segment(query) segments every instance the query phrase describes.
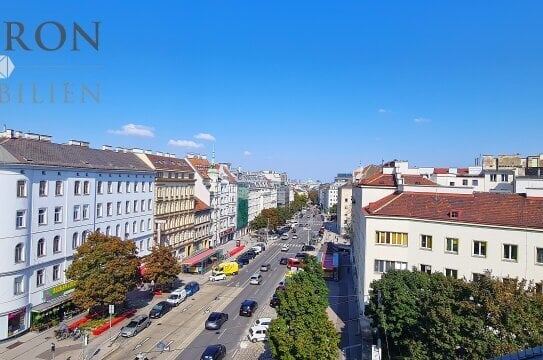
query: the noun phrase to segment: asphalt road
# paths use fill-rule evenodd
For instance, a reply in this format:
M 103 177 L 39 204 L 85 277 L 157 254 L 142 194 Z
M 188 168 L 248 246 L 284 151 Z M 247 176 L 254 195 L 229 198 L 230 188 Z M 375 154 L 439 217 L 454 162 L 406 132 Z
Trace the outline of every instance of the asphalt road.
M 216 283 L 212 286 L 238 287 L 243 289 L 222 311 L 229 315 L 229 319 L 219 331 L 205 330 L 202 321 L 202 330 L 196 337 L 181 353 L 176 359 L 190 360 L 199 359 L 206 347 L 212 344 L 222 344 L 226 346 L 227 352 L 227 359 L 234 359 L 241 342 L 247 339 L 248 331 L 255 321 L 259 318 L 265 307 L 269 307 L 269 302 L 279 282 L 283 280 L 287 270 L 285 265 L 279 265 L 280 257 L 293 257 L 297 252 L 301 252 L 301 245 L 307 242 L 308 231 L 298 225 L 296 234 L 298 239 L 292 239 L 292 232 L 288 240 L 277 240 L 269 245 L 264 252 L 260 254 L 241 270 L 239 274 L 223 282 Z M 246 298 L 257 301 L 259 306 L 255 314 L 251 317 L 239 317 L 239 307 Z M 263 282 L 259 285 L 250 285 L 249 280 L 251 275 L 259 271 L 260 266 L 265 263 L 271 263 L 271 270 L 267 272 L 262 272 Z M 319 229 L 323 222 L 317 221 L 312 221 L 310 233 Z M 281 252 L 281 246 L 286 243 L 291 244 L 289 252 Z M 305 224 L 309 220 L 305 215 L 303 219 L 297 218 L 299 224 Z

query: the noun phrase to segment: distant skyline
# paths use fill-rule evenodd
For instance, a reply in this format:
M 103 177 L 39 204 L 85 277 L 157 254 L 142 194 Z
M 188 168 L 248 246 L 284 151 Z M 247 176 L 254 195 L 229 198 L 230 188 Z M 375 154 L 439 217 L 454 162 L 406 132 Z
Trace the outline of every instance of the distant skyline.
M 288 173 L 290 178 L 331 181 L 337 173 L 353 171 L 358 166 L 396 159 L 409 160 L 411 166 L 471 166 L 480 154 L 537 154 L 541 152 L 543 49 L 543 3 L 536 1 L 514 2 L 498 0 L 490 2 L 456 1 L 391 1 L 369 2 L 354 1 L 199 1 L 114 3 L 98 0 L 91 3 L 18 1 L 4 4 L 0 25 L 0 55 L 8 55 L 16 67 L 9 78 L 0 80 L 0 124 L 12 129 L 52 135 L 56 143 L 73 139 L 89 141 L 95 149 L 104 144 L 168 152 L 183 156 L 188 152 L 211 154 L 214 145 L 217 160 L 247 170 L 274 170 Z M 68 27 L 66 46 L 57 51 L 41 51 L 33 40 L 38 24 L 54 20 Z M 100 21 L 100 45 L 98 51 L 81 41 L 79 51 L 70 51 L 73 21 L 90 31 L 93 21 Z M 6 21 L 20 21 L 26 29 L 22 37 L 32 51 L 16 46 L 11 52 L 6 49 Z M 100 103 L 95 103 L 87 92 L 86 103 L 81 103 L 81 83 L 96 91 L 99 82 Z M 44 43 L 52 48 L 59 38 L 51 25 L 42 32 Z M 62 103 L 64 83 L 72 83 L 74 104 Z M 20 85 L 24 93 L 24 103 L 16 102 Z M 36 87 L 39 104 L 32 103 L 32 87 Z M 54 103 L 50 101 L 50 85 L 54 84 Z M 8 88 L 12 101 L 6 103 Z

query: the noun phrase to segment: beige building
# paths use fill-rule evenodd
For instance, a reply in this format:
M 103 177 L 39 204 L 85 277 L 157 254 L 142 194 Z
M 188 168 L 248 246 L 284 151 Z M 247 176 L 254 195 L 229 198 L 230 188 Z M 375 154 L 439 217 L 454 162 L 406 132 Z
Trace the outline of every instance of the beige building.
M 338 188 L 337 205 L 337 229 L 340 234 L 345 235 L 343 234 L 349 235 L 351 227 L 351 220 L 352 198 L 352 192 L 353 186 L 350 182 Z
M 194 250 L 197 251 L 204 249 L 210 248 L 212 236 L 211 231 L 211 217 L 212 209 L 199 199 L 195 196 L 195 214 L 194 237 Z
M 193 232 L 195 223 L 195 179 L 194 172 L 184 159 L 179 159 L 171 155 L 163 155 L 137 154 L 156 172 L 155 187 L 155 244 L 170 245 L 178 258 L 183 259 L 191 255 L 195 249 Z

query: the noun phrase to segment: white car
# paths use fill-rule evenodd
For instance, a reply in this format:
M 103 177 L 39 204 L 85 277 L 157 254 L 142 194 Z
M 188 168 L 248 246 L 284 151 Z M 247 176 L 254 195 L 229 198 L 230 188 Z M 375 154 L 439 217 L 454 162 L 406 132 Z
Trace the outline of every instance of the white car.
M 270 318 L 260 318 L 254 322 L 253 327 L 256 326 L 264 326 L 268 328 L 270 323 L 271 323 L 272 319 Z
M 263 341 L 267 340 L 267 336 L 268 328 L 267 326 L 254 326 L 249 329 L 249 333 L 248 338 L 250 341 L 254 343 L 258 341 Z
M 281 251 L 282 252 L 288 252 L 289 250 L 289 245 L 286 244 L 282 246 Z
M 220 272 L 215 274 L 209 277 L 209 281 L 213 282 L 215 281 L 224 280 L 226 279 L 226 275 L 224 273 Z
M 295 234 L 293 234 L 292 237 L 292 239 L 296 239 L 299 237 Z

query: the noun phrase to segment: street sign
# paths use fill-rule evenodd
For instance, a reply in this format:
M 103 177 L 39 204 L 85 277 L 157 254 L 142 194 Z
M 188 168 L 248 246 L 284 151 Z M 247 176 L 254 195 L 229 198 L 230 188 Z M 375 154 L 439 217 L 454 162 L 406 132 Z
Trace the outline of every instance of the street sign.
M 114 314 L 115 310 L 115 305 L 111 304 L 109 306 L 109 314 L 112 315 Z

